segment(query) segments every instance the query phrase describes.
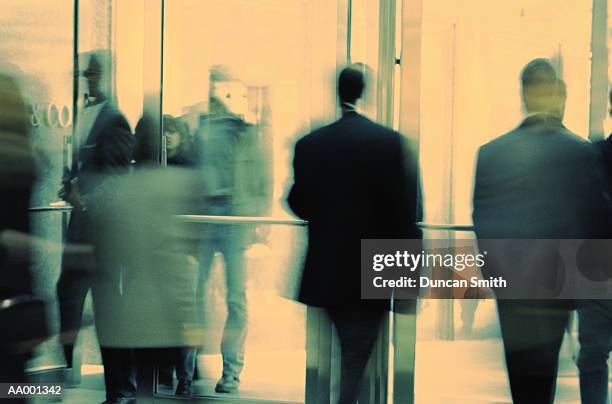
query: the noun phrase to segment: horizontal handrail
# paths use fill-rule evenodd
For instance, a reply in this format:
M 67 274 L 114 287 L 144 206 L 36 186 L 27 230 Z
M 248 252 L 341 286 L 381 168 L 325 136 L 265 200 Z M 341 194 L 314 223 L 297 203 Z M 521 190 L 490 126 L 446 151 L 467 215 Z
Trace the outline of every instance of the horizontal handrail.
M 303 220 L 288 218 L 271 217 L 261 216 L 256 217 L 242 216 L 225 216 L 203 215 L 176 215 L 178 219 L 186 222 L 199 223 L 224 224 L 243 224 L 247 223 L 252 224 L 271 224 L 284 225 L 305 226 L 309 223 Z
M 474 231 L 473 225 L 459 224 L 437 223 L 416 222 L 416 224 L 419 228 L 427 230 L 436 230 L 457 231 Z
M 43 206 L 31 207 L 30 206 L 29 211 L 34 212 L 55 212 L 53 211 L 62 212 L 67 212 L 72 211 L 73 207 L 68 205 L 66 206 Z
M 197 215 L 176 215 L 178 219 L 186 222 L 197 223 L 222 224 L 267 224 L 282 225 L 305 226 L 309 223 L 303 220 L 286 217 L 256 216 L 228 216 L 206 215 Z M 461 224 L 437 223 L 417 222 L 416 224 L 419 228 L 427 230 L 462 231 L 470 232 L 474 230 L 473 225 Z M 31 207 L 30 211 L 35 212 L 56 211 L 60 212 L 71 211 L 73 207 L 69 204 L 57 202 L 46 206 Z

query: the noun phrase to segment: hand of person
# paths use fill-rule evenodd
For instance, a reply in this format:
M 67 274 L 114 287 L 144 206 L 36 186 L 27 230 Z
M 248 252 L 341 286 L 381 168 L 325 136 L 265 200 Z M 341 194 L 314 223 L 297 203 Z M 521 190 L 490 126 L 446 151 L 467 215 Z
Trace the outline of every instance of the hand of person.
M 85 210 L 86 208 L 85 203 L 79 191 L 78 184 L 75 178 L 69 182 L 65 182 L 63 186 L 57 195 L 64 200 L 72 205 L 75 209 L 80 210 Z

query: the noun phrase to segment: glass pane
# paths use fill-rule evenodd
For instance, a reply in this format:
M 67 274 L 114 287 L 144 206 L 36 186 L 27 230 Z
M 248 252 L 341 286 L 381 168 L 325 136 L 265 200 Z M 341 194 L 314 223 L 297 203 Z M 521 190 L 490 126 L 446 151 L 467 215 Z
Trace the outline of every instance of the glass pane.
M 362 112 L 371 119 L 376 119 L 377 101 L 377 70 L 379 54 L 379 38 L 380 34 L 379 25 L 379 17 L 380 2 L 371 0 L 351 0 L 350 49 L 350 63 L 364 63 L 372 69 L 371 74 L 371 79 L 368 83 L 365 93 L 361 101 L 361 108 Z
M 165 144 L 169 165 L 189 164 L 191 157 L 204 179 L 204 189 L 196 190 L 204 197 L 199 213 L 221 216 L 288 216 L 284 203 L 295 139 L 318 124 L 333 119 L 335 112 L 334 78 L 337 52 L 338 4 L 332 1 L 262 0 L 245 2 L 237 0 L 198 1 L 166 0 L 164 15 L 164 73 L 163 100 Z M 223 373 L 240 378 L 239 397 L 296 401 L 304 401 L 305 368 L 305 307 L 292 301 L 298 279 L 305 233 L 301 228 L 278 225 L 258 226 L 201 224 L 202 240 L 197 249 L 199 272 L 198 286 L 202 291 L 198 305 L 206 329 L 197 361 L 201 379 L 196 381 L 195 394 L 206 395 L 215 394 L 215 385 Z
M 424 2 L 423 16 L 422 71 L 421 130 L 420 145 L 423 179 L 426 200 L 425 220 L 431 222 L 470 223 L 473 175 L 476 153 L 481 145 L 517 126 L 523 117 L 519 89 L 519 74 L 524 64 L 537 57 L 550 58 L 567 84 L 568 97 L 564 122 L 569 129 L 586 138 L 588 134 L 589 110 L 591 9 L 590 2 L 567 2 L 560 4 L 550 1 L 527 0 L 496 3 L 473 0 L 454 6 L 442 1 Z
M 420 143 L 425 222 L 471 224 L 472 192 L 476 153 L 481 145 L 519 125 L 523 118 L 519 86 L 520 71 L 527 62 L 538 57 L 549 58 L 567 84 L 568 98 L 564 122 L 567 127 L 584 138 L 588 137 L 591 34 L 591 2 L 565 2 L 530 0 L 495 2 L 472 0 L 463 2 L 423 1 L 421 124 Z M 416 362 L 416 402 L 511 402 L 495 300 L 421 300 L 419 309 Z M 557 388 L 558 402 L 575 402 L 579 400 L 576 368 L 573 362 L 576 334 L 568 330 L 562 350 Z M 426 232 L 429 237 L 473 239 L 474 234 L 458 232 Z
M 68 62 L 72 71 L 74 64 L 73 54 L 74 46 L 72 35 L 74 31 L 75 17 L 78 21 L 78 60 L 79 72 L 75 72 L 78 76 L 78 88 L 75 113 L 77 122 L 82 119 L 86 98 L 89 91 L 87 81 L 81 74 L 86 68 L 92 51 L 108 52 L 111 56 L 111 0 L 98 1 L 90 0 L 79 0 L 78 5 L 78 15 L 73 18 L 74 3 L 65 1 L 56 7 L 66 12 L 70 11 L 70 20 L 62 21 L 62 29 L 70 31 L 71 35 L 70 52 Z M 82 323 L 75 343 L 73 368 L 67 381 L 69 387 L 73 384 L 82 388 L 87 389 L 88 400 L 104 399 L 103 370 L 98 342 L 94 324 L 94 315 L 90 290 L 87 290 L 82 313 Z M 73 154 L 80 135 L 77 123 L 77 130 L 71 130 L 73 135 L 67 148 L 66 167 L 71 168 Z M 112 59 L 109 55 L 103 67 L 105 76 L 105 83 L 110 83 L 113 73 L 111 63 Z M 60 352 L 56 360 L 58 364 L 65 365 L 67 361 L 57 338 L 50 341 L 55 344 L 56 350 Z M 57 267 L 56 277 L 49 285 L 53 288 L 53 299 L 57 300 L 56 287 L 61 269 L 61 257 Z M 66 394 L 66 401 L 79 400 L 80 391 L 69 390 Z M 59 334 L 59 308 L 55 308 L 57 328 Z M 114 91 L 106 89 L 111 99 L 114 97 Z M 66 227 L 68 223 L 69 214 L 66 214 Z M 59 189 L 59 179 L 55 188 Z M 56 190 L 54 200 L 58 199 Z M 75 297 L 77 292 L 71 291 Z M 70 94 L 71 104 L 73 94 Z

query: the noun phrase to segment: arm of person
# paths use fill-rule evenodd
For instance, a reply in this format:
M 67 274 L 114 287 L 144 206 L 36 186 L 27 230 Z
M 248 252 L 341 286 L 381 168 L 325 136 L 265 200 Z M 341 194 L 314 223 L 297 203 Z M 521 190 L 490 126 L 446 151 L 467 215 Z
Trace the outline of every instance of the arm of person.
M 287 200 L 290 208 L 297 216 L 308 221 L 312 216 L 313 205 L 312 196 L 312 190 L 309 185 L 311 180 L 309 178 L 308 172 L 303 154 L 303 147 L 301 141 L 296 142 L 293 164 L 294 176 L 294 182 L 290 190 Z
M 99 157 L 101 161 L 102 170 L 99 174 L 101 177 L 97 186 L 85 195 L 80 195 L 83 208 L 87 210 L 91 216 L 96 216 L 101 214 L 108 205 L 109 201 L 108 199 L 114 192 L 113 178 L 117 176 L 128 172 L 133 157 L 134 145 L 135 142 L 128 123 L 123 116 L 118 116 L 106 129 L 100 138 L 99 151 Z

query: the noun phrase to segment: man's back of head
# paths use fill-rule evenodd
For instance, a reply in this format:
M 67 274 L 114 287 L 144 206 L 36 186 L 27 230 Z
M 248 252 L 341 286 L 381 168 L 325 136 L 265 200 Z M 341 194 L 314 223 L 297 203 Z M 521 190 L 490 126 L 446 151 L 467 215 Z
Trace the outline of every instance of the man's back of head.
M 525 108 L 528 113 L 549 113 L 558 109 L 558 102 L 560 86 L 558 77 L 554 68 L 548 60 L 542 58 L 538 58 L 531 61 L 524 67 L 521 73 L 521 77 L 522 95 Z
M 353 64 L 344 68 L 340 73 L 338 79 L 338 94 L 341 105 L 354 107 L 354 105 L 361 97 L 365 88 L 365 73 L 366 66 L 362 64 Z

